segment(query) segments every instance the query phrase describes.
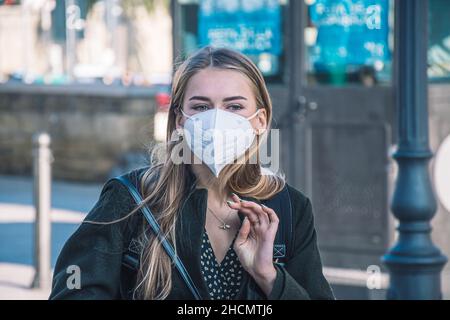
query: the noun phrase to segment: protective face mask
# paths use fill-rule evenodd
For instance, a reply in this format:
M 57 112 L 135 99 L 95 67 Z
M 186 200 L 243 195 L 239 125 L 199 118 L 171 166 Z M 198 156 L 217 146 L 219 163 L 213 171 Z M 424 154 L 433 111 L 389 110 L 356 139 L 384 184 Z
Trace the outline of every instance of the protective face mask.
M 256 116 L 261 109 L 259 109 L 251 116 L 246 118 L 235 113 L 215 108 L 189 116 L 182 109 L 181 111 L 187 119 L 184 125 L 183 134 L 189 147 L 194 154 L 207 165 L 215 176 L 218 177 L 221 171 L 226 165 L 231 163 L 245 153 L 245 152 L 251 145 L 255 137 L 255 132 L 249 120 Z

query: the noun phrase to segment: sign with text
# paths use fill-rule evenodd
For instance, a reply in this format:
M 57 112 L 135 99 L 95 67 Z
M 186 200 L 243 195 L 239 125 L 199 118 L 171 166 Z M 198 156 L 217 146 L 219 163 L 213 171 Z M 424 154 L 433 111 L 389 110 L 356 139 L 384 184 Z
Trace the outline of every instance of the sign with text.
M 199 20 L 198 31 L 199 42 L 200 46 L 211 45 L 218 47 L 227 47 L 241 52 L 245 54 L 251 54 L 270 53 L 275 55 L 279 55 L 282 49 L 281 32 L 281 12 L 279 0 L 248 0 L 244 1 L 232 0 L 201 0 L 200 4 L 198 22 Z
M 317 40 L 310 50 L 310 59 L 316 68 L 344 65 L 369 65 L 374 66 L 381 65 L 390 60 L 390 52 L 388 44 L 389 25 L 388 24 L 389 0 L 317 0 L 308 7 L 312 25 L 317 29 Z

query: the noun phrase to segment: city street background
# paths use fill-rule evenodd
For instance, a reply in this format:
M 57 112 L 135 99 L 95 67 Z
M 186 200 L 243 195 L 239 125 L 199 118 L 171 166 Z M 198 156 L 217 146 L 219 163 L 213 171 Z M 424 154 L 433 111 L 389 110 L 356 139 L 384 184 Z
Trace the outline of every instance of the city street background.
M 1 175 L 0 180 L 0 244 L 0 299 L 48 299 L 49 290 L 34 290 L 30 289 L 34 273 L 33 265 L 34 229 L 33 184 L 32 177 L 8 176 Z M 51 259 L 53 268 L 58 255 L 64 243 L 76 229 L 86 214 L 95 204 L 101 191 L 102 184 L 93 184 L 53 181 L 52 190 L 52 228 L 51 241 L 52 255 Z

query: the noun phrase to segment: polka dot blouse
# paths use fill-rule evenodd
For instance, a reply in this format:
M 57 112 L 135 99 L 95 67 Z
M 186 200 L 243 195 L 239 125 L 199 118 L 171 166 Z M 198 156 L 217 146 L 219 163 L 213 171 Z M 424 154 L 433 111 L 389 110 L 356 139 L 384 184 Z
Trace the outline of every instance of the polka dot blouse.
M 232 300 L 240 290 L 243 270 L 243 268 L 233 248 L 234 242 L 237 236 L 237 232 L 220 265 L 216 259 L 207 233 L 205 228 L 203 235 L 201 249 L 201 265 L 202 273 L 206 283 L 210 296 L 212 300 Z

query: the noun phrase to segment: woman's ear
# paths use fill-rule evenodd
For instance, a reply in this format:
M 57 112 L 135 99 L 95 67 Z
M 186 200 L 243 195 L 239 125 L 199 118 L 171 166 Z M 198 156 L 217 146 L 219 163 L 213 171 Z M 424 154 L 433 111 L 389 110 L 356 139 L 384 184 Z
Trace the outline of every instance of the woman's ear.
M 184 123 L 182 113 L 178 110 L 180 109 L 176 109 L 174 110 L 175 116 L 175 125 L 177 130 L 179 130 L 183 128 Z
M 257 126 L 255 129 L 257 130 L 257 134 L 259 135 L 261 134 L 266 130 L 267 126 L 267 113 L 265 108 L 260 108 L 260 110 L 256 117 L 257 121 Z

